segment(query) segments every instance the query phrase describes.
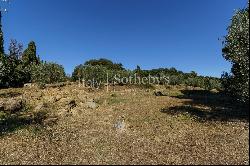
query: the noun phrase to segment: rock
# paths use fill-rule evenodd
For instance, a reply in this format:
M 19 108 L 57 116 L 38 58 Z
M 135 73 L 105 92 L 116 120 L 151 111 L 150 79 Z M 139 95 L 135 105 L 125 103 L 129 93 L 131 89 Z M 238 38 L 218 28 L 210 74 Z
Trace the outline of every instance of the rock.
M 56 123 L 58 120 L 58 118 L 56 117 L 52 117 L 45 119 L 43 122 L 43 123 L 46 127 L 47 125 L 50 126 L 56 124 Z
M 32 84 L 30 83 L 26 83 L 28 84 L 24 84 L 24 87 L 28 87 L 28 88 L 32 87 Z
M 219 93 L 220 92 L 216 89 L 213 89 L 209 92 L 215 93 Z
M 126 129 L 126 125 L 124 117 L 121 117 L 114 125 L 115 129 L 119 132 L 124 132 Z
M 45 103 L 41 103 L 39 104 L 35 107 L 34 112 L 37 113 L 41 111 L 46 111 L 48 109 L 48 105 Z
M 93 100 L 87 101 L 86 104 L 87 108 L 96 109 L 98 107 L 97 104 L 96 102 L 95 104 L 94 98 Z
M 22 99 L 18 98 L 14 99 L 16 98 L 13 98 L 11 99 L 7 101 L 5 101 L 7 102 L 3 104 L 4 106 L 4 111 L 7 112 L 14 113 L 21 110 L 23 106 L 23 102 Z
M 57 102 L 61 100 L 62 98 L 62 96 L 61 95 L 57 95 L 55 98 L 56 103 Z
M 42 109 L 43 105 L 43 103 L 41 103 L 35 107 L 34 112 L 38 112 Z
M 75 100 L 71 100 L 68 105 L 70 109 L 72 109 L 76 107 L 77 105 Z

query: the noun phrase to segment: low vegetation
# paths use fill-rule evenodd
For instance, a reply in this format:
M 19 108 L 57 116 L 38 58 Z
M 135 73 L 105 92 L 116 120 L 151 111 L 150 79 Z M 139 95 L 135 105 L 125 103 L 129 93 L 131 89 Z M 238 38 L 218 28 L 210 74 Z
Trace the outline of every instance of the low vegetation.
M 249 126 L 247 115 L 240 106 L 236 105 L 218 92 L 199 90 L 201 88 L 194 88 L 182 86 L 169 86 L 168 90 L 164 85 L 155 86 L 155 90 L 144 89 L 134 86 L 116 86 L 108 92 L 103 89 L 89 91 L 87 87 L 80 87 L 74 83 L 61 87 L 49 87 L 42 89 L 31 87 L 1 90 L 0 100 L 23 96 L 27 110 L 22 110 L 0 120 L 1 126 L 0 147 L 0 164 L 120 164 L 235 164 L 249 164 Z M 154 92 L 160 92 L 164 95 L 156 96 Z

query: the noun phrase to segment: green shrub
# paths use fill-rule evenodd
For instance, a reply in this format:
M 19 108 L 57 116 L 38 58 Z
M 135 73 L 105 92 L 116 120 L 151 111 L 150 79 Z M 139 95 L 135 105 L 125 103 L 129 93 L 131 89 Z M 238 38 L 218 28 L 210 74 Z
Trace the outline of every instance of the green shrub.
M 55 63 L 45 63 L 47 62 L 36 65 L 32 65 L 31 68 L 31 80 L 33 83 L 48 84 L 54 83 L 63 82 L 66 80 L 66 75 L 63 67 L 62 66 Z
M 26 82 L 26 78 L 27 74 L 23 68 L 21 61 L 17 59 L 13 59 L 12 57 L 8 56 L 3 56 L 0 60 L 0 87 L 21 87 Z

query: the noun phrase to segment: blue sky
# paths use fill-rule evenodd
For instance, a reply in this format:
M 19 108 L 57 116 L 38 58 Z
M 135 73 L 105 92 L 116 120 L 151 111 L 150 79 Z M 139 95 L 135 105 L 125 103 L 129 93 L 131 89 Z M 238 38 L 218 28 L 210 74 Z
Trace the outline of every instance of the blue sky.
M 96 58 L 107 58 L 117 62 L 123 63 L 126 68 L 133 69 L 138 65 L 143 69 L 147 69 L 163 67 L 174 67 L 185 72 L 196 71 L 201 75 L 220 76 L 222 72 L 230 70 L 230 64 L 224 60 L 221 53 L 222 45 L 218 39 L 226 34 L 226 29 L 229 24 L 235 9 L 246 7 L 247 0 L 12 0 L 7 7 L 9 12 L 4 15 L 3 23 L 4 29 L 5 47 L 6 51 L 11 38 L 15 39 L 24 44 L 25 48 L 29 41 L 34 40 L 37 45 L 38 53 L 44 60 L 56 62 L 63 65 L 67 73 L 71 73 L 76 65 L 81 64 L 89 59 Z

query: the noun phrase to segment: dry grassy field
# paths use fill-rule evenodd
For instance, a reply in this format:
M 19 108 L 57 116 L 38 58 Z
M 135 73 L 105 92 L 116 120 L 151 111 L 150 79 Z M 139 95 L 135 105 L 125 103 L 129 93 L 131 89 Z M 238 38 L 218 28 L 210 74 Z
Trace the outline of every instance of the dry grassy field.
M 165 87 L 157 86 L 154 90 L 137 87 L 118 86 L 110 89 L 109 93 L 104 90 L 96 90 L 80 87 L 76 84 L 62 86 L 53 86 L 42 89 L 35 87 L 28 87 L 17 89 L 8 89 L 0 90 L 0 164 L 249 164 L 249 122 L 247 114 L 239 107 L 232 104 L 221 93 L 214 91 L 207 91 L 185 87 Z M 9 106 L 13 108 L 4 108 Z

